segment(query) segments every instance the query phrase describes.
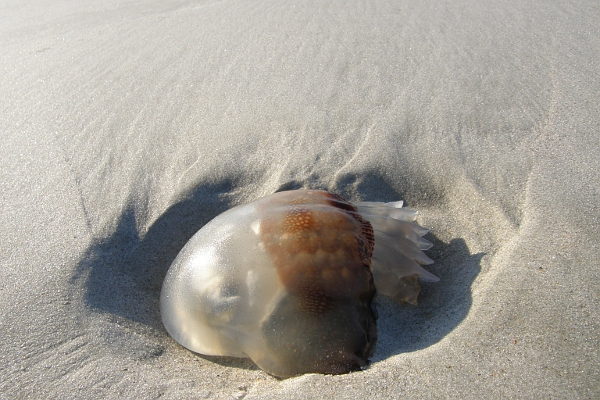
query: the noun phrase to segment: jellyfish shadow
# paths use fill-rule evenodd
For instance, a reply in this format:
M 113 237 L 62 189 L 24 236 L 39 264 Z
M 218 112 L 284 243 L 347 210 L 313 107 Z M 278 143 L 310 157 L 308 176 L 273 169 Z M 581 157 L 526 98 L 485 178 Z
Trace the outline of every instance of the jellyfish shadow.
M 94 311 L 107 313 L 115 317 L 139 323 L 154 329 L 163 331 L 158 305 L 162 283 L 170 265 L 186 242 L 204 225 L 213 218 L 230 207 L 230 200 L 227 195 L 235 186 L 233 181 L 227 180 L 218 183 L 201 185 L 194 189 L 186 198 L 167 209 L 152 225 L 142 238 L 138 232 L 135 211 L 131 208 L 126 209 L 122 214 L 114 233 L 90 246 L 71 279 L 72 284 L 84 279 L 84 303 Z
M 464 320 L 472 305 L 471 285 L 481 270 L 480 262 L 485 253 L 471 254 L 463 238 L 452 239 L 449 243 L 445 243 L 430 233 L 424 237 L 435 245 L 427 254 L 435 263 L 425 268 L 440 278 L 439 282 L 431 283 L 423 282 L 418 306 L 402 305 L 382 296 L 377 298 L 378 320 L 378 342 L 372 362 L 380 361 L 401 353 L 416 351 L 430 346 L 440 341 Z

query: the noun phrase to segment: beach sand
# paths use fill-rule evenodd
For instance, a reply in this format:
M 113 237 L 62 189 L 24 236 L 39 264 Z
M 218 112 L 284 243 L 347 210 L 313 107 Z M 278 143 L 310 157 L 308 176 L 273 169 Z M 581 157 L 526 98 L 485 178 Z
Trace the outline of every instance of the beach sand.
M 10 1 L 0 4 L 0 263 L 0 398 L 464 398 L 600 398 L 600 269 L 600 162 L 600 9 L 597 1 L 209 1 Z M 436 261 L 429 269 L 442 280 L 425 285 L 418 307 L 406 307 L 379 298 L 379 340 L 370 366 L 365 371 L 337 376 L 310 374 L 281 381 L 261 371 L 248 359 L 200 356 L 180 347 L 163 329 L 157 306 L 165 271 L 186 241 L 205 223 L 227 209 L 282 189 L 324 188 L 353 200 L 403 201 L 420 212 L 418 221 L 432 231 L 425 237 L 436 244 L 427 254 Z

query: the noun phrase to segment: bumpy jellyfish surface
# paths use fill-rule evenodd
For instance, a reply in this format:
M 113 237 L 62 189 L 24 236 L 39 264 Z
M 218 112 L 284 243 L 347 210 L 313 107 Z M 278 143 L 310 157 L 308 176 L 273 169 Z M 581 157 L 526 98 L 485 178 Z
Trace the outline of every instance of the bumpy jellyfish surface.
M 161 316 L 167 331 L 178 343 L 195 352 L 207 355 L 249 357 L 263 370 L 280 378 L 309 373 L 339 374 L 361 369 L 372 355 L 377 338 L 375 300 L 376 292 L 408 303 L 415 303 L 420 291 L 419 279 L 436 281 L 437 277 L 420 267 L 433 262 L 422 252 L 432 244 L 421 237 L 428 231 L 414 223 L 416 212 L 404 209 L 401 202 L 387 203 L 365 202 L 353 204 L 334 194 L 317 190 L 297 190 L 277 193 L 227 211 L 215 218 L 198 231 L 183 248 L 169 269 L 163 284 L 160 301 Z

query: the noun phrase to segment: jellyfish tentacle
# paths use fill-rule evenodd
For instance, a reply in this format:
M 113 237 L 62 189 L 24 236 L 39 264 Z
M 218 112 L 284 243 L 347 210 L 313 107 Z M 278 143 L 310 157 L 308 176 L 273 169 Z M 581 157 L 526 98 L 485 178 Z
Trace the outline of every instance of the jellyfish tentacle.
M 430 231 L 416 223 L 417 211 L 402 208 L 403 202 L 382 203 L 370 202 L 363 202 L 355 204 L 359 213 L 372 224 L 375 238 L 375 247 L 373 253 L 372 271 L 378 293 L 406 303 L 415 304 L 421 289 L 419 280 L 433 282 L 439 281 L 438 277 L 421 267 L 421 265 L 429 265 L 434 262 L 422 251 L 429 249 L 433 244 L 427 240 L 421 237 Z
M 411 240 L 404 240 L 406 239 L 391 236 L 381 231 L 375 230 L 375 235 L 376 248 L 384 247 L 395 253 L 400 253 L 412 260 L 420 265 L 430 265 L 434 263 L 434 261 L 426 255 L 416 243 Z

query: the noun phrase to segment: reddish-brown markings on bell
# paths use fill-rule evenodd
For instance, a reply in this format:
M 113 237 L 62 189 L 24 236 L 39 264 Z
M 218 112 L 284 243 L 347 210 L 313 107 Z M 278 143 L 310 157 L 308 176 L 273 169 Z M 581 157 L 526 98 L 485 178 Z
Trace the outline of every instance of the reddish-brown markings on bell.
M 353 206 L 342 199 L 320 191 L 307 191 L 306 196 L 289 198 L 282 196 L 277 204 L 270 204 L 260 228 L 261 238 L 277 269 L 279 278 L 289 292 L 300 297 L 304 311 L 313 314 L 322 314 L 329 310 L 334 298 L 355 297 L 370 289 L 371 273 L 369 268 L 373 247 L 373 238 L 372 229 L 369 222 L 362 219 Z
M 341 196 L 327 192 L 326 196 L 330 198 L 330 204 L 335 207 L 342 209 L 347 210 L 349 215 L 358 221 L 362 233 L 362 237 L 359 234 L 357 237 L 361 258 L 366 264 L 370 264 L 373 253 L 375 241 L 374 238 L 374 232 L 370 222 L 362 218 L 357 209 L 353 204 L 349 203 L 344 199 Z M 367 241 L 362 240 L 363 236 Z

